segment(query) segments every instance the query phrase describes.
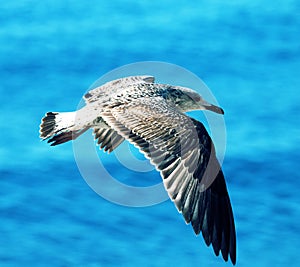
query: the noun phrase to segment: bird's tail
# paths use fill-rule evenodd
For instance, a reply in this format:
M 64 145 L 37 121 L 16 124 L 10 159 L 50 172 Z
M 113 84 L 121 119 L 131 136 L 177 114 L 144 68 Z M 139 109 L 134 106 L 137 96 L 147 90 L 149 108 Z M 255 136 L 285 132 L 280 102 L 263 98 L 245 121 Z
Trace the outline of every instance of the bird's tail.
M 80 135 L 85 132 L 89 128 L 79 129 L 74 129 L 75 125 L 75 112 L 64 112 L 60 113 L 56 112 L 48 112 L 42 120 L 40 127 L 40 137 L 44 140 L 48 139 L 48 143 L 51 143 L 51 146 L 53 146 L 64 143 L 68 141 L 76 139 Z

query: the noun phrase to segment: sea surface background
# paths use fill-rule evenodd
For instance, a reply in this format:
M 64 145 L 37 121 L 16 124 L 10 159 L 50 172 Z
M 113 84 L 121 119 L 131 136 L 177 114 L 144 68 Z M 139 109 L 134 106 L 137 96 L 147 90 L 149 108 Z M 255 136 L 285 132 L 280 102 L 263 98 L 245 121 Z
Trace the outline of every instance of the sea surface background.
M 163 61 L 182 66 L 199 76 L 208 86 L 224 109 L 227 134 L 227 147 L 223 167 L 235 215 L 238 245 L 237 266 L 300 266 L 300 176 L 299 171 L 300 149 L 299 109 L 300 63 L 300 2 L 295 0 L 278 1 L 257 0 L 223 1 L 218 0 L 190 1 L 120 1 L 81 1 L 53 0 L 37 1 L 2 1 L 0 8 L 0 254 L 0 266 L 231 266 L 219 257 L 215 257 L 211 248 L 206 247 L 201 236 L 196 238 L 190 226 L 186 225 L 171 201 L 144 208 L 133 208 L 116 205 L 100 197 L 83 181 L 75 162 L 71 142 L 54 148 L 39 140 L 39 122 L 46 111 L 68 111 L 75 110 L 82 96 L 93 82 L 109 71 L 122 65 L 142 61 Z M 114 157 L 102 153 L 102 159 L 116 175 L 125 176 L 129 185 L 138 181 L 143 186 L 138 173 L 123 173 Z M 159 181 L 159 174 L 154 172 L 146 176 L 146 185 Z

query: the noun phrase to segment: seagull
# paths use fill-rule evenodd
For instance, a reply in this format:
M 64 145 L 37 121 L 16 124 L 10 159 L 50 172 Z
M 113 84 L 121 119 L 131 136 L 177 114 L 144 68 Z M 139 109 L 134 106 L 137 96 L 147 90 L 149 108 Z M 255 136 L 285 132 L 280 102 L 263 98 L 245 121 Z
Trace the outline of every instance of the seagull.
M 88 92 L 83 96 L 86 105 L 79 110 L 72 112 L 48 112 L 42 120 L 40 127 L 40 137 L 45 140 L 53 146 L 75 139 L 89 129 L 93 129 L 94 136 L 100 148 L 109 153 L 116 149 L 125 139 L 136 146 L 150 161 L 160 173 L 166 191 L 187 224 L 191 223 L 193 229 L 196 235 L 201 233 L 207 246 L 212 245 L 215 255 L 219 256 L 221 251 L 223 259 L 227 262 L 229 257 L 234 266 L 236 262 L 236 233 L 233 212 L 224 177 L 220 164 L 217 159 L 213 142 L 202 123 L 186 115 L 185 112 L 195 110 L 208 110 L 221 115 L 225 113 L 221 108 L 206 101 L 196 92 L 189 88 L 165 84 L 155 83 L 155 77 L 148 75 L 130 76 L 111 81 Z

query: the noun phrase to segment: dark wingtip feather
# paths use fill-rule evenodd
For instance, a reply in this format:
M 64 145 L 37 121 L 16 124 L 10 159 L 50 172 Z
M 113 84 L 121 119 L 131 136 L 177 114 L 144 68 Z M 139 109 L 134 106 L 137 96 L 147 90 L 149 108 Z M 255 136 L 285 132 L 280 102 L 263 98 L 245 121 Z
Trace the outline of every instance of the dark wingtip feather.
M 236 237 L 234 219 L 231 205 L 222 171 L 220 170 L 219 174 L 211 186 L 206 190 L 201 192 L 198 198 L 198 204 L 194 206 L 194 214 L 191 221 L 195 233 L 197 234 L 201 231 L 204 240 L 207 246 L 212 245 L 215 255 L 219 256 L 221 251 L 223 259 L 227 262 L 230 256 L 232 264 L 236 265 Z
M 51 146 L 55 146 L 66 142 L 72 140 L 72 135 L 73 135 L 71 131 L 69 132 L 67 132 L 61 133 L 52 137 L 52 138 L 47 141 Z
M 55 135 L 46 142 L 50 143 L 50 146 L 54 146 L 67 142 L 71 140 L 74 140 L 79 136 L 85 132 L 90 128 L 88 127 L 85 128 L 77 131 L 73 131 L 63 132 L 59 134 Z

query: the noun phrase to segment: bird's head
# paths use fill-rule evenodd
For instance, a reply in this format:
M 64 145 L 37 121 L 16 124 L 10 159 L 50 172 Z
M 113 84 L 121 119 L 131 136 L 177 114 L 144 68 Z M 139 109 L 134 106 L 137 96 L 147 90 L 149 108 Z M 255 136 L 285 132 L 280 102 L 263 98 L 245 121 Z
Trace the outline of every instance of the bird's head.
M 185 112 L 193 110 L 209 110 L 219 114 L 224 114 L 224 113 L 223 109 L 210 103 L 203 99 L 201 95 L 200 95 L 195 91 L 189 88 L 178 86 L 173 86 L 170 88 L 168 88 L 168 100 L 174 103 L 178 109 L 179 109 L 183 112 Z

